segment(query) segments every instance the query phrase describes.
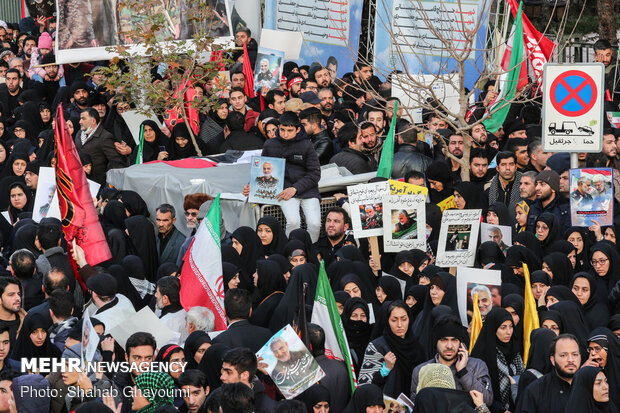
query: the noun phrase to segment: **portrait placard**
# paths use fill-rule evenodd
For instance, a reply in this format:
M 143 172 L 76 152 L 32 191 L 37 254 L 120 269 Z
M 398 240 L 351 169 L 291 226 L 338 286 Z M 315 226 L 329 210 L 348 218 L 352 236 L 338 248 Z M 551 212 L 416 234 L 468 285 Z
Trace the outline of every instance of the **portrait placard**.
M 439 238 L 436 265 L 443 267 L 447 267 L 466 266 L 470 267 L 474 265 L 477 240 L 480 227 L 481 209 L 463 210 L 447 210 L 443 212 Z
M 422 193 L 418 195 L 391 195 L 383 198 L 383 214 L 384 218 L 383 237 L 384 251 L 389 252 L 398 252 L 403 250 L 416 249 L 425 250 L 426 244 L 426 236 L 425 197 Z
M 356 238 L 364 238 L 383 235 L 383 197 L 390 195 L 390 188 L 388 180 L 372 183 L 347 186 L 353 230 Z

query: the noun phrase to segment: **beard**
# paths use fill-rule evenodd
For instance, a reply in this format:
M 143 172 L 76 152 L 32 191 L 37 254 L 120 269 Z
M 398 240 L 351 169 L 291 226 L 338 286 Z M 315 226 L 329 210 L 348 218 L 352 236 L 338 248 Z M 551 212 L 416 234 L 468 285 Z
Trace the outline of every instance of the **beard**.
M 557 365 L 554 368 L 558 376 L 565 379 L 571 379 L 573 378 L 575 373 L 572 373 L 565 370 Z

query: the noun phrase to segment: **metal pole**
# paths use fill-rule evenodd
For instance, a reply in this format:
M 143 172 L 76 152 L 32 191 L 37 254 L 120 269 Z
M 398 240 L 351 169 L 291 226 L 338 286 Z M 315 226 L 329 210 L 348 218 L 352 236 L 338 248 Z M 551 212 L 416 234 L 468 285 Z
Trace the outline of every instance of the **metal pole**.
M 578 161 L 578 153 L 572 152 L 570 154 L 570 165 L 571 169 L 575 169 L 579 168 Z

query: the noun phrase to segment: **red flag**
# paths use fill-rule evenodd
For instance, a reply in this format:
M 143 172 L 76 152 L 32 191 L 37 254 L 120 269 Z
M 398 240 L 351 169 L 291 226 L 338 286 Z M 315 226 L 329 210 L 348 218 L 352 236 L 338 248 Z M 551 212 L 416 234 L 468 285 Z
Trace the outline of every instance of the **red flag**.
M 243 71 L 245 79 L 245 92 L 248 98 L 255 98 L 254 85 L 254 77 L 252 68 L 247 49 L 247 45 L 245 43 L 243 46 L 244 50 L 243 57 Z
M 185 116 L 186 116 L 191 126 L 194 135 L 197 135 L 200 129 L 199 115 L 197 109 L 192 107 L 191 103 L 196 96 L 196 92 L 191 85 L 185 91 L 183 96 Z M 169 130 L 171 131 L 177 123 L 182 123 L 184 120 L 178 105 L 171 104 L 164 114 L 164 121 Z M 175 102 L 178 97 L 179 90 L 185 88 L 184 84 L 175 90 L 172 97 L 172 101 Z
M 523 26 L 523 39 L 527 57 L 530 63 L 534 76 L 539 88 L 542 88 L 543 69 L 543 65 L 549 61 L 554 49 L 557 45 L 537 30 L 523 12 L 522 16 Z M 510 5 L 513 18 L 516 17 L 519 6 L 516 0 L 507 0 Z
M 56 168 L 56 179 L 60 212 L 64 235 L 68 245 L 69 255 L 71 257 L 72 243 L 73 239 L 84 250 L 86 261 L 93 266 L 112 258 L 112 256 L 99 220 L 90 192 L 88 183 L 80 159 L 64 118 L 62 105 L 58 106 L 56 118 L 55 132 L 57 163 Z
M 26 7 L 25 0 L 22 0 L 21 3 L 21 17 L 22 19 L 26 17 Z
M 223 60 L 223 53 L 221 50 L 211 51 L 210 62 L 216 62 L 220 68 L 220 71 L 225 71 L 226 69 Z

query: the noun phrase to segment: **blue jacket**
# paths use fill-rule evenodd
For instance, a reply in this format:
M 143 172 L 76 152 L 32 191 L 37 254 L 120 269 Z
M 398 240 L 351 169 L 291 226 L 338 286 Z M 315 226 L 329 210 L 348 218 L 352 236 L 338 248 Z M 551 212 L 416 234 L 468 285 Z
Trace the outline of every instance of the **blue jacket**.
M 308 137 L 302 126 L 295 138 L 288 140 L 278 137 L 266 141 L 263 147 L 262 156 L 281 158 L 286 159 L 285 169 L 284 188 L 295 187 L 297 191 L 294 197 L 303 199 L 314 198 L 320 198 L 318 185 L 321 175 L 319 159 L 312 142 Z

